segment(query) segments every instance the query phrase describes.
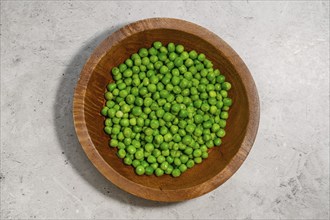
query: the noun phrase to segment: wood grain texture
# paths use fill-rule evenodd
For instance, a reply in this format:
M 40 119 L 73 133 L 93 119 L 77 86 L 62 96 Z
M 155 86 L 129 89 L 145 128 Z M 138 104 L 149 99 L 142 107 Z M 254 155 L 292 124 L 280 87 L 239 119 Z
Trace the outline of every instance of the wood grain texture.
M 122 28 L 104 40 L 95 50 L 83 68 L 75 90 L 73 108 L 74 124 L 80 142 L 88 157 L 99 171 L 109 180 L 120 188 L 130 193 L 143 198 L 157 201 L 172 202 L 195 198 L 211 191 L 219 186 L 232 176 L 239 168 L 247 156 L 254 142 L 259 124 L 259 103 L 258 94 L 252 77 L 247 67 L 235 51 L 220 38 L 213 33 L 202 27 L 186 21 L 168 18 L 154 18 L 135 22 Z M 233 86 L 228 95 L 233 99 L 233 105 L 230 110 L 226 130 L 227 135 L 223 139 L 221 147 L 212 148 L 208 159 L 186 172 L 177 179 L 167 175 L 159 177 L 153 176 L 137 176 L 134 172 L 133 167 L 124 165 L 116 155 L 116 149 L 108 147 L 109 138 L 103 131 L 104 118 L 100 114 L 104 101 L 103 95 L 107 84 L 112 80 L 110 72 L 111 68 L 121 63 L 142 47 L 148 47 L 155 41 L 160 41 L 164 44 L 171 42 L 184 45 L 187 50 L 195 50 L 206 55 Z

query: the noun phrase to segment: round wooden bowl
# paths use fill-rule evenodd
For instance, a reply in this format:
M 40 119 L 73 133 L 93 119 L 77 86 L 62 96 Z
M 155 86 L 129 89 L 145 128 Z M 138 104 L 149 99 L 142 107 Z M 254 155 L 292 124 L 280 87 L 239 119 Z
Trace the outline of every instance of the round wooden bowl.
M 213 190 L 230 178 L 241 165 L 249 153 L 255 139 L 259 122 L 259 100 L 254 81 L 247 67 L 235 51 L 219 37 L 205 28 L 186 21 L 168 18 L 155 18 L 137 21 L 122 28 L 104 40 L 95 50 L 83 68 L 75 90 L 73 107 L 74 125 L 80 142 L 88 157 L 95 166 L 107 179 L 120 188 L 130 193 L 143 198 L 157 201 L 172 202 L 186 200 L 200 196 Z M 110 72 L 113 67 L 119 65 L 139 49 L 143 47 L 150 47 L 154 41 L 160 41 L 164 44 L 171 42 L 184 45 L 185 49 L 189 50 L 193 49 L 200 53 L 204 53 L 221 72 L 232 85 L 229 95 L 233 100 L 233 104 L 230 110 L 226 130 L 227 135 L 223 138 L 221 147 L 215 147 L 210 150 L 209 157 L 176 179 L 166 174 L 160 177 L 152 176 L 137 176 L 132 166 L 126 166 L 116 155 L 117 150 L 108 146 L 109 137 L 104 133 L 104 118 L 100 113 L 104 102 L 104 94 L 107 84 L 113 80 Z

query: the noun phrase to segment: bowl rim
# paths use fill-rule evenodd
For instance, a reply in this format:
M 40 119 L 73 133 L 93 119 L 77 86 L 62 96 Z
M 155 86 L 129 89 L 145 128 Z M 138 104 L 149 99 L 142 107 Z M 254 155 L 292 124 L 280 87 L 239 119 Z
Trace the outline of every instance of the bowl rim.
M 201 196 L 215 189 L 229 179 L 240 167 L 248 155 L 254 143 L 259 125 L 260 113 L 260 107 L 257 89 L 251 74 L 244 62 L 234 50 L 223 40 L 215 34 L 205 28 L 191 22 L 179 19 L 171 18 L 149 18 L 134 22 L 124 26 L 109 36 L 98 45 L 92 53 L 83 68 L 75 88 L 73 104 L 73 113 L 74 125 L 78 139 L 87 156 L 99 172 L 119 188 L 136 196 L 146 199 L 165 202 L 174 202 L 186 200 Z M 143 31 L 154 29 L 169 29 L 183 31 L 197 36 L 203 39 L 207 39 L 207 41 L 222 52 L 236 69 L 249 96 L 247 96 L 249 117 L 245 136 L 238 151 L 224 169 L 206 182 L 187 188 L 172 190 L 165 190 L 161 188 L 153 188 L 142 185 L 132 181 L 123 176 L 110 166 L 103 158 L 96 149 L 89 135 L 86 123 L 85 124 L 84 101 L 88 83 L 92 74 L 93 70 L 110 48 L 118 43 L 126 37 L 128 33 L 133 34 Z M 184 195 L 179 197 L 176 195 Z

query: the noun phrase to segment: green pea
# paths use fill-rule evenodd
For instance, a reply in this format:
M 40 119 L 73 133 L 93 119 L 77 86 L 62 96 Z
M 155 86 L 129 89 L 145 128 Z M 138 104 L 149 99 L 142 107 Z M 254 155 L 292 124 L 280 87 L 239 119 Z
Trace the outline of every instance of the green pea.
M 195 164 L 194 160 L 190 159 L 189 159 L 186 164 L 186 165 L 188 168 L 192 168 Z
M 151 166 L 149 166 L 145 168 L 145 174 L 149 176 L 153 174 L 154 172 L 154 168 Z
M 229 98 L 224 98 L 223 101 L 223 105 L 226 106 L 231 106 L 232 104 L 232 100 Z
M 162 47 L 162 43 L 158 41 L 157 41 L 153 43 L 153 45 L 155 49 L 160 49 Z
M 174 43 L 169 43 L 167 46 L 168 51 L 170 52 L 174 52 L 175 51 L 175 47 Z
M 162 168 L 157 168 L 155 171 L 155 175 L 158 176 L 158 177 L 163 175 L 164 174 L 164 170 L 160 169 Z
M 117 153 L 118 157 L 123 159 L 123 157 L 124 159 L 126 155 L 126 151 L 123 149 L 119 149 Z
M 177 168 L 175 169 L 173 169 L 172 174 L 173 177 L 179 177 L 181 175 L 181 171 Z
M 140 165 L 140 161 L 136 159 L 132 161 L 132 166 L 135 168 Z
M 228 82 L 224 82 L 221 84 L 221 88 L 227 91 L 231 89 L 231 84 Z
M 136 151 L 135 156 L 136 159 L 139 160 L 143 158 L 144 156 L 144 152 L 140 150 L 138 151 Z
M 220 146 L 222 142 L 220 138 L 215 138 L 214 141 L 214 145 L 219 146 Z
M 136 167 L 135 171 L 137 175 L 143 175 L 145 172 L 145 168 L 141 165 L 140 165 Z
M 195 159 L 194 157 L 194 162 L 198 164 L 202 162 L 202 158 L 200 157 L 196 157 Z
M 182 53 L 184 50 L 184 46 L 182 45 L 177 45 L 175 49 L 177 53 Z
M 174 64 L 176 67 L 181 67 L 183 64 L 183 59 L 181 57 L 177 57 L 176 59 L 175 57 Z
M 186 171 L 187 170 L 187 166 L 185 164 L 181 164 L 179 167 L 179 169 L 181 172 L 182 173 Z

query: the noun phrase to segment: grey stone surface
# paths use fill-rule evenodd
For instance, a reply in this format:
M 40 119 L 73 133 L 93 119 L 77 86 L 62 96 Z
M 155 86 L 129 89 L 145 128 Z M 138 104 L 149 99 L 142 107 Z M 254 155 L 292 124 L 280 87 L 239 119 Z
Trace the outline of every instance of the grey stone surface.
M 175 219 L 329 219 L 329 1 L 282 2 L 199 2 L 133 1 L 129 2 L 103 1 L 49 1 L 45 2 L 33 1 L 2 1 L 1 7 L 1 218 L 70 219 L 108 218 Z M 213 31 L 226 41 L 240 54 L 252 73 L 259 91 L 261 103 L 261 118 L 259 132 L 253 148 L 245 163 L 233 177 L 220 187 L 208 194 L 190 201 L 174 204 L 164 204 L 139 199 L 120 190 L 103 178 L 87 159 L 78 142 L 73 128 L 71 112 L 73 89 L 82 66 L 95 46 L 110 33 L 126 24 L 143 18 L 164 16 L 180 18 L 197 23 Z

